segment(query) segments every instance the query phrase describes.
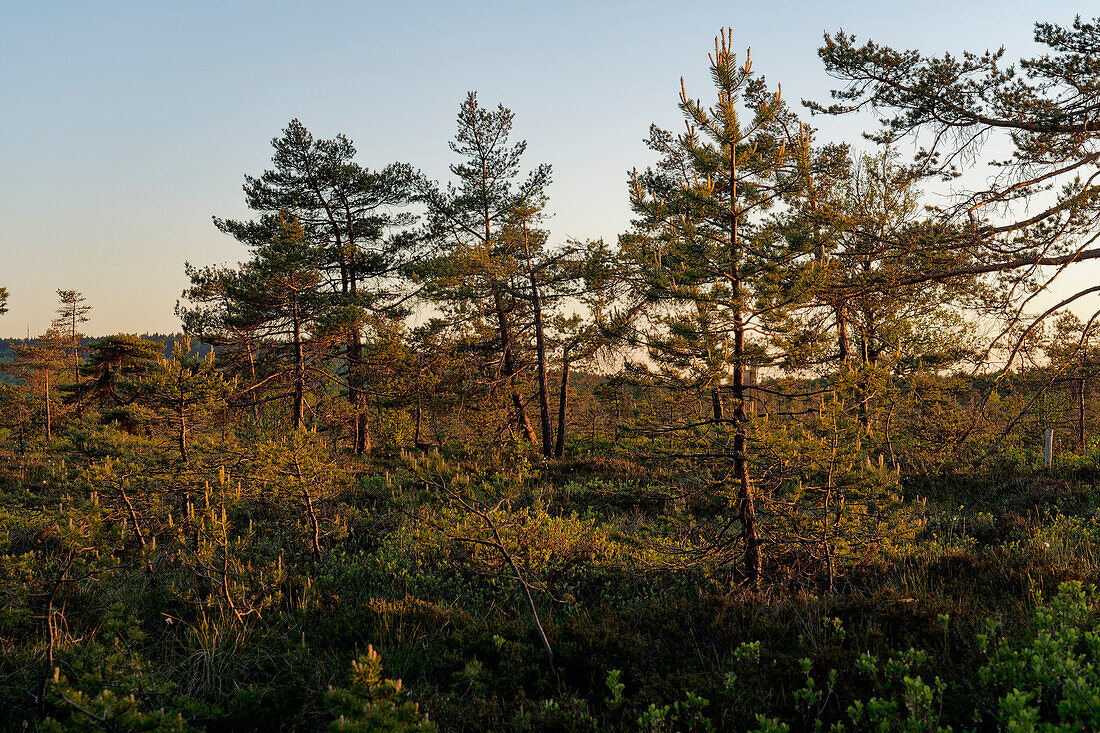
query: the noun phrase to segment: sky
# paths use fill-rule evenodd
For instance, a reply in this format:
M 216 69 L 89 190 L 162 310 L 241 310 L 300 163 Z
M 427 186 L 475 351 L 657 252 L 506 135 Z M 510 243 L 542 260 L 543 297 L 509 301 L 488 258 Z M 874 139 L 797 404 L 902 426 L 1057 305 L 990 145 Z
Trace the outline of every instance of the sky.
M 471 89 L 486 107 L 501 102 L 515 113 L 514 139 L 527 139 L 526 167 L 546 162 L 553 166 L 551 241 L 602 237 L 611 242 L 629 226 L 626 173 L 654 161 L 643 142 L 651 123 L 676 130 L 683 125 L 676 106 L 682 76 L 690 96 L 709 98 L 708 53 L 720 28 L 732 27 L 735 50 L 751 47 L 754 68 L 796 108 L 804 98 L 825 101 L 832 86 L 816 54 L 824 33 L 843 30 L 865 40 L 932 53 L 1005 47 L 1010 58 L 1033 55 L 1032 26 L 1038 20 L 1070 24 L 1081 3 L 966 0 L 825 2 L 614 2 L 559 0 L 552 2 L 279 2 L 156 2 L 9 0 L 0 3 L 0 285 L 10 290 L 9 313 L 0 317 L 0 338 L 44 332 L 55 314 L 57 289 L 79 290 L 93 309 L 85 329 L 90 335 L 179 331 L 173 308 L 187 284 L 183 265 L 234 264 L 248 257 L 241 244 L 215 230 L 210 217 L 248 218 L 240 184 L 270 166 L 270 142 L 295 117 L 318 138 L 344 133 L 356 143 L 361 164 L 374 169 L 395 161 L 411 163 L 431 177 L 446 181 L 458 106 Z M 818 140 L 860 143 L 860 132 L 874 126 L 873 118 L 813 118 Z

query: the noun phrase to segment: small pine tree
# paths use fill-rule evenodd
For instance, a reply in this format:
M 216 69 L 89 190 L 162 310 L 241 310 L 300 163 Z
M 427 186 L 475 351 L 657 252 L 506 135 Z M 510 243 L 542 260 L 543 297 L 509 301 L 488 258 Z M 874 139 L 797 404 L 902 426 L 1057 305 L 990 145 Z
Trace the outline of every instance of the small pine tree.
M 51 440 L 56 419 L 56 396 L 52 389 L 57 381 L 62 365 L 66 338 L 54 327 L 52 327 L 35 342 L 11 346 L 16 359 L 6 368 L 23 384 L 23 391 L 29 395 L 35 395 L 33 402 L 42 404 L 42 417 L 47 441 Z
M 434 732 L 438 727 L 419 711 L 418 704 L 404 700 L 404 692 L 401 680 L 383 679 L 381 656 L 369 644 L 366 654 L 353 661 L 348 688 L 330 688 L 326 695 L 326 700 L 329 707 L 338 717 L 330 723 L 329 730 L 362 733 L 381 731 L 397 732 L 408 731 Z
M 799 190 L 809 155 L 809 137 L 777 93 L 769 93 L 747 58 L 739 64 L 732 50 L 730 34 L 723 31 L 709 60 L 718 100 L 708 108 L 681 89 L 680 107 L 688 127 L 678 135 L 652 125 L 648 146 L 661 157 L 656 166 L 633 176 L 630 202 L 637 216 L 634 231 L 621 239 L 620 256 L 629 266 L 636 291 L 634 343 L 645 349 L 648 360 L 628 363 L 628 370 L 650 384 L 697 400 L 710 398 L 712 415 L 656 426 L 659 431 L 703 442 L 689 451 L 730 462 L 743 548 L 743 569 L 747 586 L 760 584 L 762 535 L 758 525 L 749 431 L 752 373 L 774 361 L 761 334 L 768 334 L 767 321 L 778 310 L 768 289 L 795 293 L 777 299 L 792 302 L 803 297 L 807 253 L 784 247 L 767 226 L 767 213 L 785 197 Z
M 157 411 L 158 422 L 167 427 L 174 437 L 181 461 L 189 463 L 189 435 L 192 425 L 206 416 L 217 402 L 228 395 L 229 386 L 216 368 L 213 352 L 202 358 L 190 357 L 190 338 L 185 336 L 175 343 L 172 359 L 162 359 L 152 370 L 148 385 L 149 401 Z
M 88 313 L 92 310 L 91 306 L 85 305 L 86 298 L 79 291 L 58 289 L 59 305 L 57 311 L 57 316 L 51 327 L 66 334 L 73 367 L 73 382 L 77 383 L 80 379 L 79 369 L 80 361 L 80 342 L 84 335 L 78 331 L 80 325 L 89 321 Z

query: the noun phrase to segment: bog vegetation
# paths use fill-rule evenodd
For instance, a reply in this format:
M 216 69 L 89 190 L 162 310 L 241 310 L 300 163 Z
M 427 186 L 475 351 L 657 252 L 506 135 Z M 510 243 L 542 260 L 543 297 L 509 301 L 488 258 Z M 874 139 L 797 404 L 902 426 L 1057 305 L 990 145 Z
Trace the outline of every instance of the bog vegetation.
M 364 168 L 348 138 L 318 139 L 295 120 L 274 140 L 271 168 L 244 180 L 251 220 L 213 220 L 242 245 L 239 265 L 187 264 L 191 284 L 177 307 L 185 335 L 166 340 L 119 334 L 89 341 L 95 307 L 77 291 L 59 290 L 58 320 L 39 338 L 12 343 L 0 396 L 0 728 L 7 730 L 899 730 L 1087 730 L 1100 728 L 1100 518 L 1096 314 L 1086 315 L 1097 285 L 1073 294 L 1057 287 L 1061 274 L 1100 256 L 1100 25 L 1080 21 L 1035 27 L 1048 54 L 1007 65 L 1000 53 L 931 57 L 833 35 L 819 52 L 838 89 L 803 114 L 767 84 L 723 31 L 710 55 L 712 90 L 681 90 L 682 130 L 650 129 L 650 167 L 630 172 L 626 186 L 636 219 L 617 241 L 555 241 L 547 227 L 551 167 L 528 162 L 506 107 L 484 107 L 472 92 L 459 108 L 450 183 L 432 182 L 408 164 Z M 842 114 L 872 109 L 882 122 L 862 148 L 815 139 L 811 114 Z

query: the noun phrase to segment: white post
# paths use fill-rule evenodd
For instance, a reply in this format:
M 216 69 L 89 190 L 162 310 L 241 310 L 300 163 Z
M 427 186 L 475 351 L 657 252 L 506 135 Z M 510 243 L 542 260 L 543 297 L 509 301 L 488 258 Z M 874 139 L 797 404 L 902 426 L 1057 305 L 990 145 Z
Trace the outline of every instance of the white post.
M 1053 442 L 1054 431 L 1051 427 L 1045 430 L 1044 449 L 1044 466 L 1048 468 L 1052 466 Z

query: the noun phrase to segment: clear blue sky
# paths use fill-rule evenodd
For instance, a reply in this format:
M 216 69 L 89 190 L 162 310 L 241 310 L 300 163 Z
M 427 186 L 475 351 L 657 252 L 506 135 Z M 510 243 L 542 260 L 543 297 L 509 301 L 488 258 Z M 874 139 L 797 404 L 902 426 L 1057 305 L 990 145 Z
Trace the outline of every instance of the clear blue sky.
M 409 162 L 438 179 L 445 179 L 456 110 L 468 90 L 477 90 L 482 104 L 504 103 L 516 113 L 516 136 L 529 140 L 528 163 L 549 162 L 554 166 L 552 237 L 613 238 L 627 227 L 626 170 L 651 162 L 643 142 L 651 122 L 677 128 L 679 79 L 684 76 L 690 94 L 709 98 L 706 55 L 720 27 L 733 27 L 735 48 L 752 47 L 754 68 L 791 101 L 826 98 L 830 84 L 815 53 L 824 31 L 845 30 L 865 39 L 931 52 L 1007 47 L 1010 58 L 1032 54 L 1031 26 L 1038 19 L 1068 24 L 1083 6 L 1066 2 L 746 2 L 596 2 L 229 2 L 6 1 L 0 5 L 0 280 L 11 292 L 10 312 L 0 318 L 0 337 L 41 333 L 52 319 L 58 288 L 81 290 L 94 308 L 87 333 L 177 331 L 173 305 L 186 284 L 182 264 L 235 263 L 246 257 L 239 244 L 215 231 L 210 216 L 247 216 L 240 187 L 245 173 L 257 174 L 270 163 L 270 140 L 295 116 L 322 138 L 344 132 L 356 142 L 362 164 L 376 168 L 396 160 Z M 853 140 L 870 120 L 815 120 L 821 140 Z

